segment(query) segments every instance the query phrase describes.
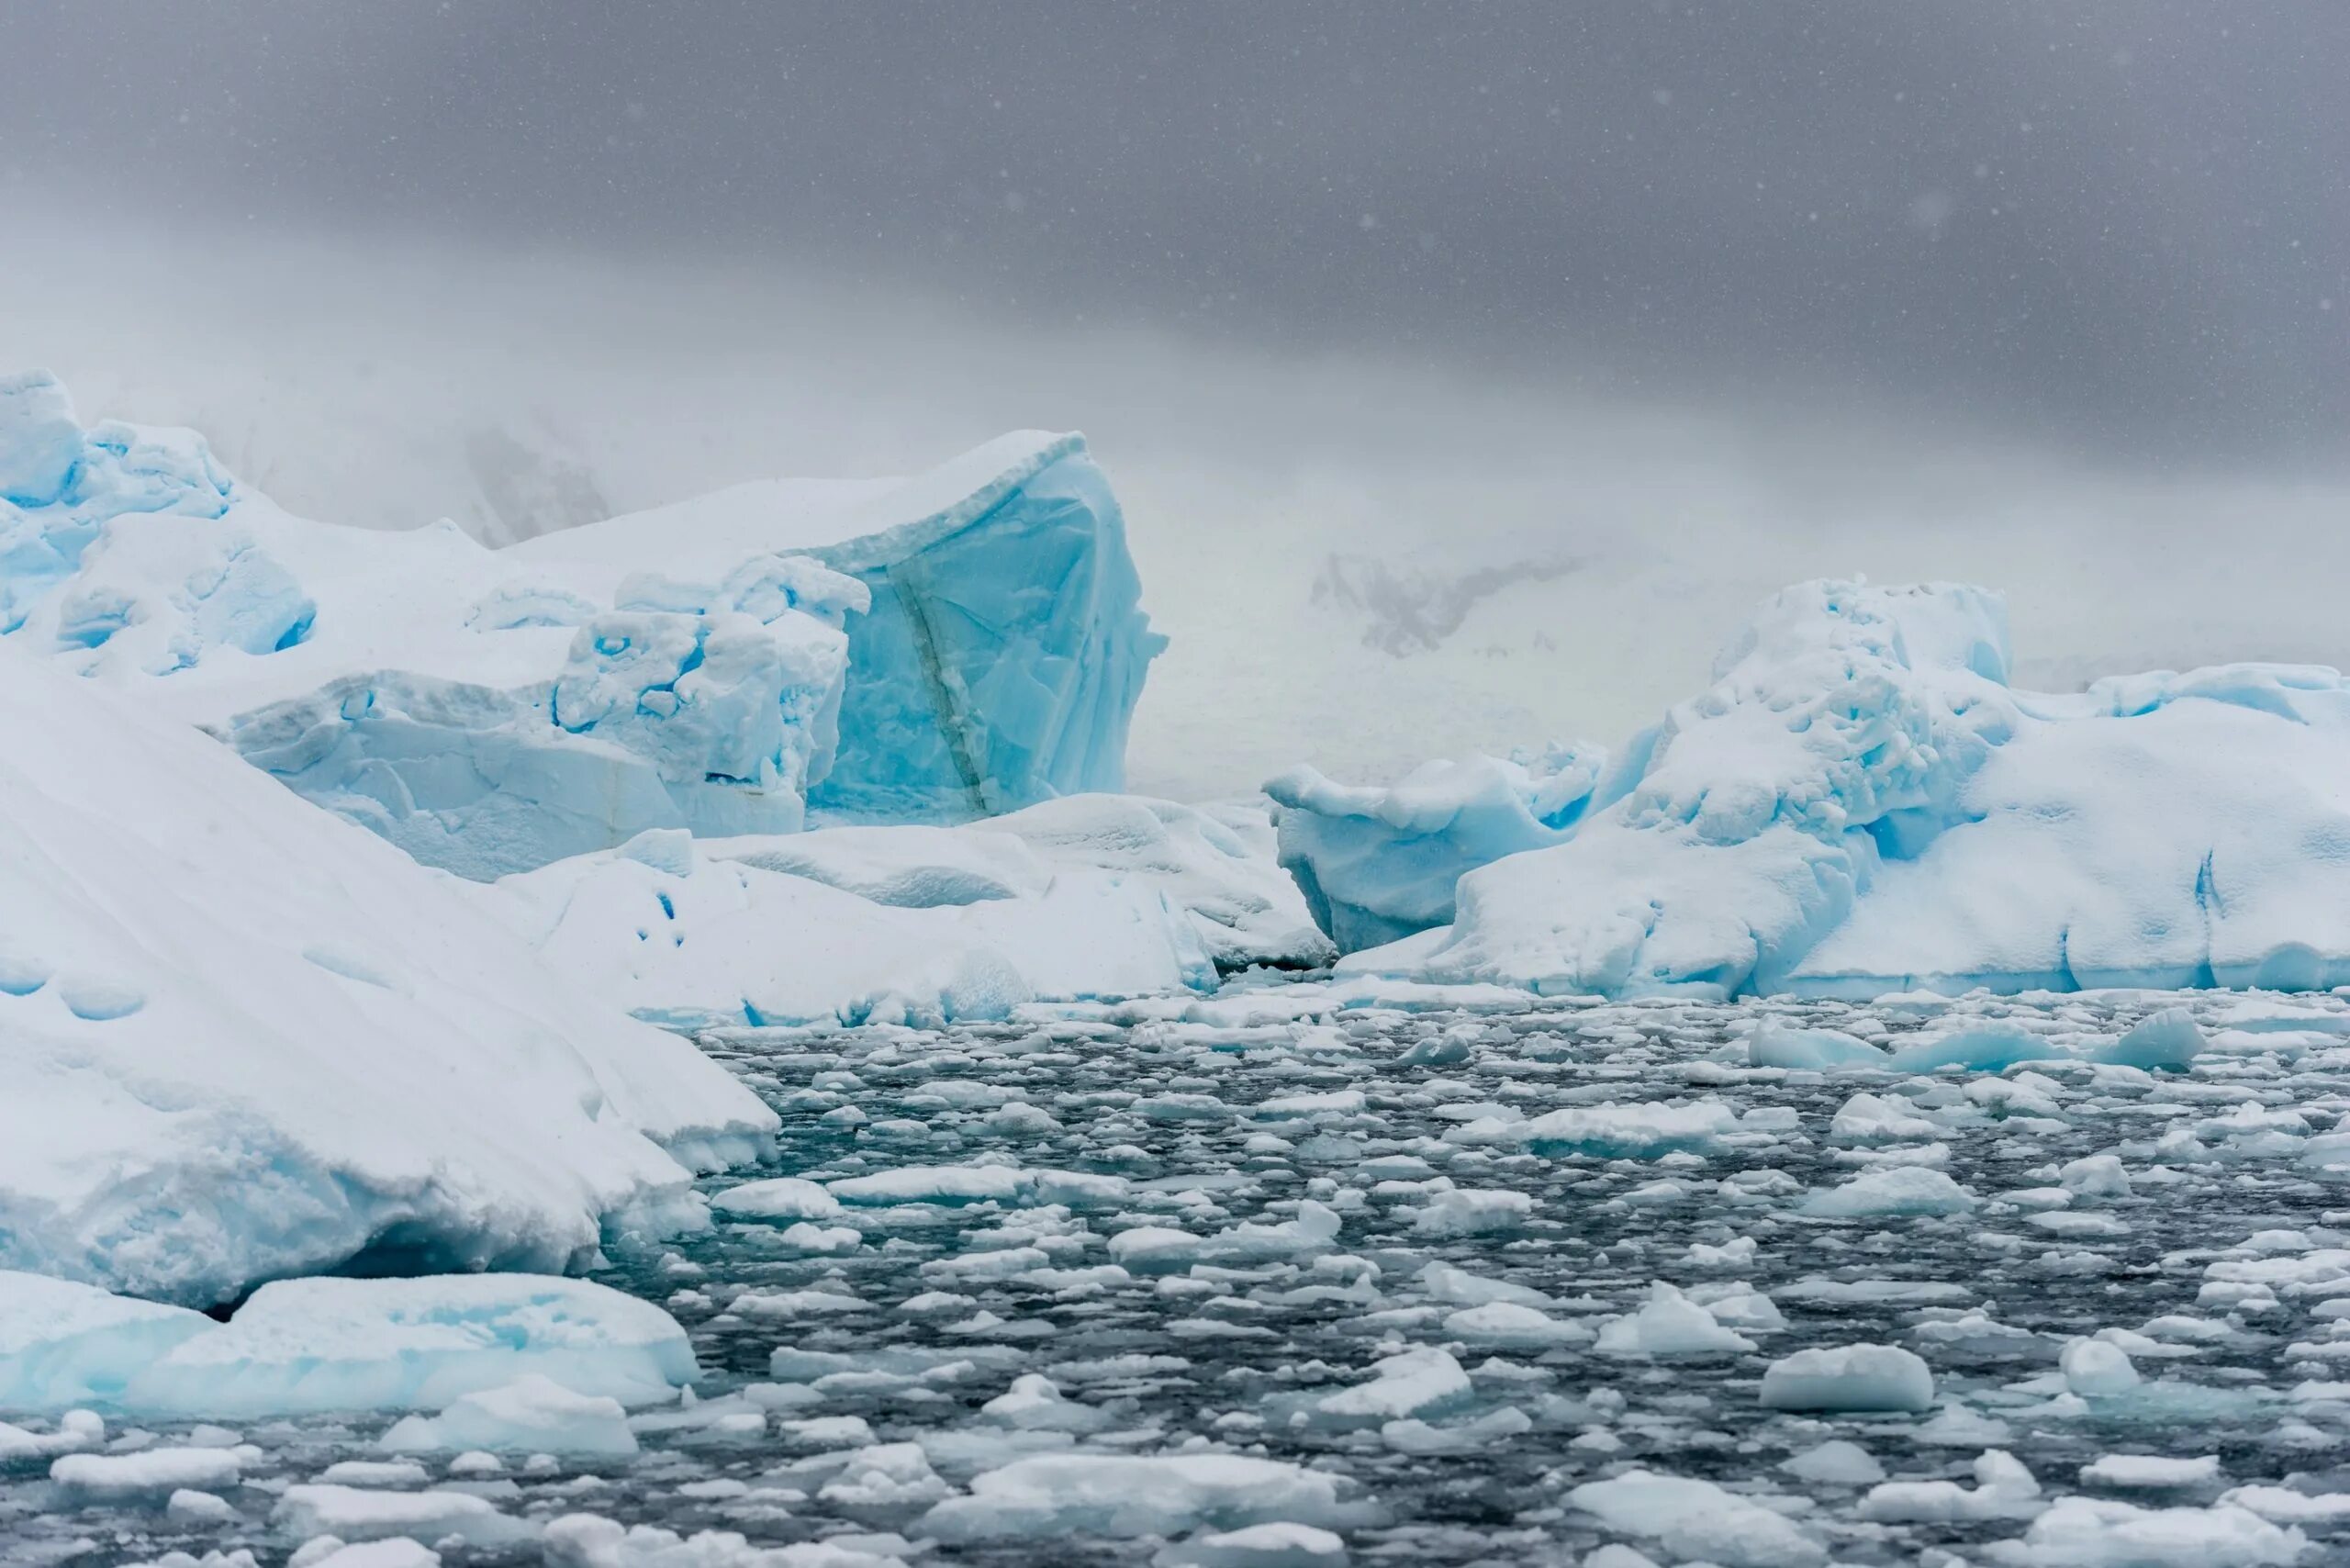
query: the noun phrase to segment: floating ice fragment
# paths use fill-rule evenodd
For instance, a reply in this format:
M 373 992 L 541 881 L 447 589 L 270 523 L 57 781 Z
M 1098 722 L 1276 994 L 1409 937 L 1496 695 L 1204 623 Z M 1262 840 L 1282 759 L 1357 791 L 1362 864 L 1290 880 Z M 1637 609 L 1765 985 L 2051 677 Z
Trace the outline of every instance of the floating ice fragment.
M 2087 1397 L 2110 1397 L 2125 1394 L 2138 1385 L 2141 1378 L 2128 1356 L 2118 1347 L 2102 1339 L 2083 1338 L 2068 1341 L 2060 1355 L 2060 1367 L 2065 1385 L 2074 1394 Z
M 1614 1531 L 1658 1540 L 1675 1559 L 1713 1562 L 1728 1568 L 1809 1568 L 1827 1560 L 1826 1551 L 1801 1528 L 1774 1510 L 1705 1481 L 1634 1469 L 1612 1478 L 1575 1486 L 1566 1499 Z
M 621 1403 L 610 1396 L 579 1394 L 539 1373 L 527 1373 L 504 1385 L 460 1396 L 436 1417 L 408 1416 L 394 1425 L 381 1441 L 391 1453 L 474 1450 L 615 1456 L 633 1454 L 638 1447 Z
M 1933 1379 L 1925 1361 L 1907 1350 L 1886 1345 L 1857 1344 L 1841 1347 L 1805 1349 L 1774 1362 L 1765 1372 L 1760 1397 L 1765 1408 L 1859 1412 L 1914 1412 L 1930 1408 L 1933 1399 Z
M 1780 1462 L 1779 1469 L 1815 1484 L 1851 1486 L 1869 1485 L 1883 1480 L 1886 1474 L 1881 1464 L 1863 1449 L 1845 1439 L 1827 1439 Z
M 1278 1461 L 1220 1452 L 1190 1452 L 1150 1456 L 1091 1454 L 1042 1455 L 1021 1459 L 973 1478 L 968 1495 L 946 1498 L 917 1521 L 919 1532 L 953 1543 L 1024 1537 L 1090 1533 L 1117 1538 L 1170 1536 L 1192 1529 L 1226 1530 L 1260 1523 L 1290 1522 L 1337 1528 L 1377 1521 L 1383 1513 L 1360 1496 L 1360 1487 L 1347 1477 Z
M 228 1417 L 341 1410 L 434 1408 L 534 1372 L 576 1393 L 642 1404 L 666 1399 L 697 1374 L 696 1361 L 682 1327 L 660 1307 L 589 1281 L 527 1275 L 465 1275 L 390 1280 L 306 1279 L 272 1282 L 254 1294 L 228 1323 L 185 1339 L 138 1374 L 121 1397 L 126 1408 Z
M 1801 1213 L 1820 1218 L 1843 1219 L 1918 1215 L 1949 1215 L 1970 1212 L 1979 1204 L 1975 1196 L 1941 1171 L 1914 1166 L 1899 1166 L 1866 1171 L 1836 1188 L 1812 1193 L 1801 1205 Z
M 1606 1320 L 1599 1328 L 1595 1349 L 1604 1353 L 1620 1355 L 1703 1355 L 1748 1352 L 1756 1349 L 1753 1341 L 1720 1324 L 1708 1311 L 1669 1283 L 1658 1281 L 1651 1284 L 1648 1299 L 1636 1313 Z
M 181 1488 L 218 1489 L 238 1482 L 244 1459 L 236 1450 L 157 1447 L 123 1453 L 71 1453 L 56 1459 L 50 1471 L 51 1481 L 70 1492 L 105 1500 L 165 1493 Z
M 1155 1568 L 1343 1568 L 1348 1558 L 1342 1537 L 1310 1525 L 1275 1522 L 1225 1531 L 1204 1532 L 1162 1549 L 1152 1561 Z
M 1822 1071 L 1886 1067 L 1888 1059 L 1884 1049 L 1834 1030 L 1798 1027 L 1767 1016 L 1759 1023 L 1748 1038 L 1748 1060 L 1753 1067 Z
M 314 1484 L 289 1486 L 271 1512 L 271 1524 L 286 1533 L 302 1537 L 332 1536 L 342 1541 L 371 1540 L 401 1536 L 434 1540 L 453 1536 L 476 1545 L 494 1545 L 530 1536 L 534 1527 L 502 1514 L 490 1501 L 470 1493 L 442 1490 L 406 1493 Z
M 1973 1467 L 1976 1484 L 1972 1489 L 1946 1480 L 1883 1483 L 1873 1487 L 1861 1502 L 1861 1518 L 1882 1522 L 1925 1522 L 1946 1523 L 2031 1516 L 2042 1506 L 2040 1484 L 2026 1467 L 2004 1450 L 1987 1450 L 1978 1456 Z
M 2205 1508 L 2145 1509 L 2120 1502 L 2076 1496 L 2059 1499 L 2036 1519 L 2020 1541 L 2000 1546 L 1997 1560 L 2024 1568 L 2266 1568 L 2296 1562 L 2311 1544 L 2300 1529 L 2274 1525 L 2248 1509 L 2225 1504 Z
M 2183 1458 L 2132 1454 L 2108 1454 L 2080 1467 L 2079 1477 L 2082 1484 L 2135 1490 L 2165 1490 L 2215 1484 L 2221 1475 L 2217 1454 Z
M 1444 1350 L 1424 1347 L 1404 1351 L 1377 1362 L 1370 1380 L 1318 1399 L 1315 1407 L 1322 1416 L 1345 1420 L 1386 1421 L 1439 1412 L 1465 1400 L 1473 1393 L 1471 1381 L 1457 1361 Z

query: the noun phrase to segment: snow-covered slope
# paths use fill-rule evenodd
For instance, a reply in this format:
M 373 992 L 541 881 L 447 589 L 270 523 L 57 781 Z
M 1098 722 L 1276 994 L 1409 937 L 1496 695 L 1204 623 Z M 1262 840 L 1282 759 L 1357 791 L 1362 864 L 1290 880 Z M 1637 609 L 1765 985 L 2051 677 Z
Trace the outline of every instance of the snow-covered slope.
M 503 552 L 483 548 L 451 524 L 386 534 L 299 520 L 221 473 L 199 436 L 107 423 L 82 431 L 57 383 L 36 374 L 0 383 L 0 632 L 82 672 L 133 687 L 162 711 L 211 730 L 296 790 L 435 864 L 480 879 L 612 846 L 652 827 L 725 834 L 800 828 L 810 792 L 840 767 L 825 802 L 837 812 L 962 816 L 1119 782 L 1126 722 L 1158 639 L 1148 632 L 1114 498 L 1078 438 L 1018 433 L 910 482 L 767 483 Z
M 755 1156 L 776 1125 L 766 1107 L 688 1045 L 581 998 L 470 902 L 462 884 L 288 793 L 216 743 L 107 688 L 48 668 L 12 639 L 0 643 L 0 1264 L 194 1305 L 232 1298 L 260 1280 L 341 1267 L 564 1269 L 593 1252 L 606 1220 L 691 1222 L 687 1169 Z
M 2066 698 L 2011 690 L 2004 605 L 1983 589 L 1943 586 L 1898 589 L 1824 581 L 1789 588 L 1765 604 L 1718 662 L 1714 686 L 1633 741 L 1565 842 L 1503 857 L 1460 878 L 1454 922 L 1347 959 L 1349 969 L 1563 992 L 1729 994 L 1782 991 L 1875 994 L 1918 985 L 2019 989 L 2105 984 L 2331 986 L 2350 977 L 2350 683 L 2328 668 L 2250 665 L 2111 679 Z

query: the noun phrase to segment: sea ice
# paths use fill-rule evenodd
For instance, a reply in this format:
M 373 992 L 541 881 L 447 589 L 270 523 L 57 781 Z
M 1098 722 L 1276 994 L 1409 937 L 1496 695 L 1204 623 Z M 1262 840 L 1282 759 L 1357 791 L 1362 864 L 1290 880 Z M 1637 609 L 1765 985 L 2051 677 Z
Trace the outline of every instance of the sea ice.
M 1713 1562 L 1729 1568 L 1807 1568 L 1827 1562 L 1826 1551 L 1798 1526 L 1773 1510 L 1707 1482 L 1635 1468 L 1608 1479 L 1582 1484 L 1567 1493 L 1567 1500 L 1615 1532 L 1656 1540 L 1678 1560 Z
M 1930 1408 L 1933 1400 L 1933 1380 L 1926 1362 L 1913 1352 L 1890 1345 L 1857 1344 L 1833 1348 L 1807 1348 L 1773 1362 L 1765 1372 L 1761 1392 L 1761 1404 L 1774 1409 L 1859 1412 L 1914 1412 Z

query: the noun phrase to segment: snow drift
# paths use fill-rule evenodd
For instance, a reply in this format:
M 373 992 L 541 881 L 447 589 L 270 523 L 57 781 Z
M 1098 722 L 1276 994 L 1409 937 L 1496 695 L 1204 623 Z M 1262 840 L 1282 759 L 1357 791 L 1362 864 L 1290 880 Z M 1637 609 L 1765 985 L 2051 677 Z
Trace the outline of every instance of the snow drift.
M 273 1277 L 331 1270 L 565 1269 L 592 1255 L 607 1223 L 655 1226 L 698 1219 L 687 1170 L 755 1156 L 777 1124 L 771 1113 L 690 1045 L 578 998 L 444 876 L 289 794 L 206 736 L 26 655 L 13 640 L 0 644 L 0 1265 L 178 1303 L 213 1304 Z
M 912 481 L 763 483 L 497 551 L 449 524 L 389 534 L 297 519 L 220 471 L 199 436 L 107 422 L 84 431 L 54 380 L 35 374 L 0 381 L 0 631 L 79 672 L 135 688 L 161 711 L 207 729 L 293 789 L 433 864 L 480 880 L 615 846 L 650 828 L 725 834 L 795 832 L 813 802 L 843 817 L 968 818 L 1121 783 L 1126 723 L 1160 638 L 1147 629 L 1115 498 L 1078 437 L 1017 432 Z
M 2084 693 L 2053 696 L 2011 689 L 2005 606 L 1979 588 L 1817 582 L 1788 588 L 1765 604 L 1718 660 L 1713 686 L 1632 741 L 1560 843 L 1495 858 L 1459 877 L 1453 922 L 1348 958 L 1343 968 L 1430 980 L 1492 982 L 1550 993 L 1734 995 L 1757 991 L 1861 997 L 1909 989 L 2255 986 L 2313 990 L 2350 981 L 2350 684 L 2333 669 L 2251 664 L 2101 679 Z

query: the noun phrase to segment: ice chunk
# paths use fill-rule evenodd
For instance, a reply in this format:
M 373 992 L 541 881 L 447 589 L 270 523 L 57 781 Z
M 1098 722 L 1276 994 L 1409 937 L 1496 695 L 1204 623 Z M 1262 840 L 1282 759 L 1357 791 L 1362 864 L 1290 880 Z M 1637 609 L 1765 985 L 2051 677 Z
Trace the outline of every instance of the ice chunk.
M 225 1417 L 337 1410 L 436 1408 L 526 1376 L 546 1379 L 576 1394 L 641 1404 L 666 1398 L 697 1374 L 693 1353 L 682 1328 L 661 1307 L 588 1281 L 513 1275 L 477 1275 L 402 1280 L 303 1279 L 264 1284 L 223 1326 L 183 1342 L 132 1380 L 121 1401 L 129 1408 Z
M 1948 1480 L 1889 1482 L 1874 1486 L 1861 1503 L 1860 1516 L 1873 1521 L 1950 1523 L 2031 1516 L 2042 1507 L 2040 1484 L 2024 1465 L 2005 1450 L 1988 1450 L 1979 1455 L 1973 1467 L 1976 1484 L 1971 1488 Z
M 1621 1355 L 1681 1356 L 1743 1353 L 1756 1349 L 1753 1341 L 1720 1324 L 1706 1307 L 1693 1301 L 1669 1283 L 1658 1281 L 1651 1285 L 1649 1297 L 1636 1313 L 1608 1319 L 1598 1330 L 1596 1348 L 1603 1353 Z
M 73 1453 L 58 1458 L 50 1468 L 50 1480 L 69 1493 L 99 1499 L 118 1499 L 147 1495 L 163 1495 L 181 1488 L 216 1489 L 237 1484 L 243 1464 L 240 1453 L 227 1449 L 155 1447 L 125 1453 Z
M 1999 1560 L 2026 1568 L 2264 1568 L 2300 1561 L 2311 1543 L 2298 1528 L 2281 1528 L 2240 1506 L 2222 1504 L 2211 1507 L 2145 1509 L 2123 1503 L 2076 1496 L 2060 1499 L 2036 1518 L 2020 1541 L 2004 1550 Z
M 1869 1412 L 1923 1411 L 1933 1402 L 1933 1379 L 1923 1359 L 1894 1345 L 1857 1344 L 1840 1347 L 1806 1349 L 1773 1362 L 1765 1372 L 1761 1392 L 1761 1404 L 1772 1409 Z
M 1885 1472 L 1881 1464 L 1866 1450 L 1845 1439 L 1827 1439 L 1782 1462 L 1778 1468 L 1813 1484 L 1852 1486 L 1868 1485 L 1884 1480 Z
M 1838 1187 L 1814 1192 L 1801 1205 L 1802 1212 L 1818 1217 L 1842 1219 L 1914 1215 L 1945 1215 L 1972 1212 L 1980 1200 L 1940 1170 L 1916 1166 L 1896 1166 L 1865 1171 Z
M 1226 1531 L 1206 1531 L 1163 1549 L 1153 1561 L 1154 1568 L 1344 1568 L 1348 1557 L 1341 1536 L 1308 1524 L 1269 1523 Z
M 1536 759 L 1479 757 L 1427 763 L 1387 789 L 1337 785 L 1310 767 L 1301 767 L 1268 783 L 1265 790 L 1278 805 L 1281 862 L 1297 880 L 1320 926 L 1347 952 L 1374 946 L 1453 920 L 1455 884 L 1461 873 L 1513 854 L 1561 842 L 1588 802 L 1606 760 L 1601 751 L 1586 745 L 1552 746 Z
M 1886 1053 L 1878 1047 L 1838 1031 L 1796 1027 L 1774 1018 L 1763 1018 L 1748 1037 L 1749 1060 L 1752 1066 L 1809 1070 L 1830 1070 L 1886 1066 Z
M 1423 1347 L 1391 1355 L 1376 1364 L 1371 1380 L 1318 1399 L 1314 1406 L 1322 1416 L 1345 1420 L 1384 1421 L 1435 1413 L 1464 1402 L 1472 1393 L 1471 1381 L 1457 1361 L 1444 1350 Z
M 744 1182 L 716 1194 L 711 1201 L 713 1211 L 730 1217 L 783 1221 L 831 1219 L 842 1214 L 841 1201 L 817 1182 L 801 1178 L 785 1177 Z
M 217 1327 L 203 1313 L 113 1294 L 95 1287 L 20 1271 L 0 1271 L 0 1410 L 52 1410 L 117 1399 L 133 1376 L 181 1341 Z
M 2074 1394 L 2088 1397 L 2109 1397 L 2125 1394 L 2137 1386 L 2141 1379 L 2128 1355 L 2121 1348 L 2103 1339 L 2081 1338 L 2069 1340 L 2060 1355 L 2060 1368 L 2065 1385 Z
M 410 1416 L 395 1424 L 384 1436 L 383 1448 L 391 1452 L 420 1452 L 472 1450 L 624 1456 L 638 1450 L 621 1402 L 609 1396 L 579 1394 L 539 1373 L 528 1373 L 508 1384 L 460 1396 L 436 1417 Z
M 441 1554 L 407 1537 L 391 1537 L 385 1540 L 342 1544 L 338 1541 L 331 1550 L 310 1559 L 303 1556 L 309 1543 L 289 1562 L 289 1568 L 298 1563 L 301 1568 L 440 1568 Z
M 1655 1159 L 1673 1152 L 1712 1148 L 1725 1135 L 1737 1130 L 1737 1114 L 1725 1102 L 1711 1098 L 1689 1102 L 1622 1104 L 1610 1101 L 1589 1106 L 1569 1106 L 1509 1127 L 1505 1136 L 1544 1153 L 1592 1155 L 1602 1158 Z
M 1714 1562 L 1727 1568 L 1805 1568 L 1828 1561 L 1825 1550 L 1798 1526 L 1771 1509 L 1703 1480 L 1674 1476 L 1635 1468 L 1609 1479 L 1582 1484 L 1566 1494 L 1570 1505 L 1595 1517 L 1610 1531 L 1657 1540 L 1677 1559 Z
M 1523 1229 L 1534 1208 L 1532 1198 L 1515 1190 L 1455 1188 L 1434 1194 L 1427 1203 L 1414 1213 L 1413 1229 L 1423 1234 L 1440 1237 L 1510 1234 Z
M 471 1493 L 444 1490 L 407 1493 L 312 1484 L 288 1486 L 272 1511 L 271 1521 L 279 1529 L 298 1537 L 331 1536 L 345 1543 L 405 1536 L 440 1541 L 452 1536 L 476 1545 L 496 1545 L 528 1537 L 533 1527 L 502 1514 L 491 1501 Z
M 1190 1452 L 1148 1456 L 1094 1454 L 1040 1455 L 1021 1459 L 974 1477 L 968 1495 L 949 1497 L 920 1519 L 919 1531 L 950 1543 L 1086 1533 L 1117 1538 L 1173 1535 L 1192 1529 L 1227 1530 L 1276 1521 L 1337 1528 L 1376 1520 L 1379 1510 L 1359 1497 L 1356 1484 L 1341 1475 L 1272 1460 L 1217 1452 Z
M 836 1540 L 779 1547 L 754 1547 L 740 1532 L 704 1530 L 688 1537 L 651 1525 L 627 1526 L 597 1515 L 575 1513 L 554 1518 L 546 1525 L 541 1546 L 549 1568 L 900 1568 L 900 1555 L 864 1551 Z
M 2209 1043 L 2187 1009 L 2175 1007 L 2162 1010 L 2133 1025 L 2113 1043 L 2097 1047 L 2091 1052 L 2092 1059 L 2150 1070 L 2165 1069 L 2185 1070 Z
M 2165 1490 L 2212 1484 L 2221 1479 L 2221 1463 L 2216 1454 L 2182 1458 L 2132 1454 L 2108 1454 L 2080 1467 L 2079 1479 L 2084 1485 L 2101 1485 L 2130 1490 Z

